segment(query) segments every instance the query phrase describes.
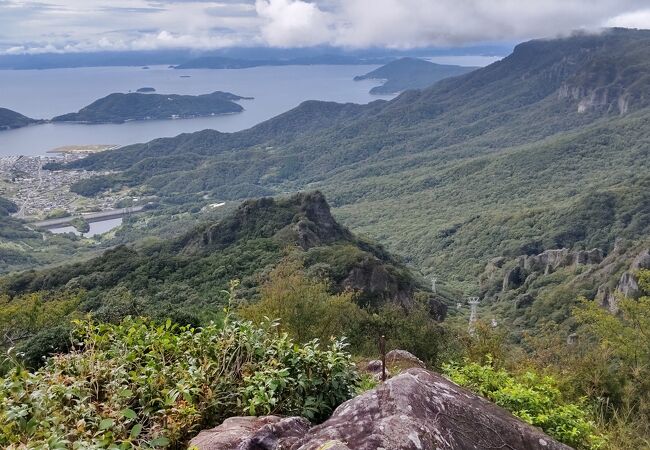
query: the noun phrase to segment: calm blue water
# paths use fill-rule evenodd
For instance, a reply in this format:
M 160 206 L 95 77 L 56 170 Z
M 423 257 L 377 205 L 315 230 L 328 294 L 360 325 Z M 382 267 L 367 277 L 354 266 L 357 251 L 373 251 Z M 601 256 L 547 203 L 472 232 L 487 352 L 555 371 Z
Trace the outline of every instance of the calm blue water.
M 84 237 L 91 237 L 105 233 L 118 226 L 122 225 L 122 218 L 115 218 L 102 221 L 89 223 L 90 229 L 88 232 L 83 234 Z M 78 235 L 82 235 L 74 227 L 70 226 L 66 226 L 48 230 L 53 233 L 66 233 L 70 232 Z
M 228 132 L 244 129 L 291 109 L 303 101 L 312 99 L 342 102 L 366 103 L 382 97 L 370 96 L 369 90 L 380 83 L 373 81 L 354 82 L 352 77 L 373 70 L 377 66 L 302 66 L 262 67 L 238 70 L 212 70 L 206 69 L 176 70 L 161 66 L 154 66 L 147 70 L 133 67 L 112 67 L 14 71 L 0 70 L 0 107 L 8 108 L 33 118 L 48 118 L 77 110 L 99 98 L 114 92 L 129 92 L 145 86 L 154 87 L 158 93 L 199 94 L 221 90 L 256 99 L 240 102 L 245 109 L 242 114 L 181 120 L 133 122 L 116 125 L 47 124 L 0 132 L 0 155 L 24 154 L 29 155 L 41 154 L 56 147 L 67 145 L 98 144 L 128 144 L 210 128 Z

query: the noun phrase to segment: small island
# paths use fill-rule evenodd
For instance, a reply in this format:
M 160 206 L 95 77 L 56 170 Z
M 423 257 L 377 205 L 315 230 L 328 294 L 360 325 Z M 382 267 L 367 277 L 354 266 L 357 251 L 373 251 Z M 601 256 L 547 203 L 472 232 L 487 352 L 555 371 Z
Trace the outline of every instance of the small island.
M 138 93 L 151 93 L 156 92 L 156 89 L 152 87 L 142 87 L 138 89 L 135 91 Z
M 428 87 L 443 79 L 464 74 L 477 69 L 476 67 L 468 67 L 453 65 L 446 65 L 436 64 L 422 59 L 406 57 L 389 63 L 364 75 L 358 76 L 354 78 L 355 81 L 366 80 L 386 80 L 383 85 L 375 87 L 370 90 L 370 94 L 383 95 L 388 95 L 398 93 L 410 89 L 420 89 Z
M 0 130 L 6 130 L 24 127 L 25 126 L 42 122 L 42 121 L 30 118 L 9 109 L 4 108 L 0 108 Z
M 53 118 L 52 122 L 67 122 L 91 124 L 110 123 L 123 123 L 128 121 L 174 119 L 181 119 L 238 113 L 243 111 L 243 107 L 234 102 L 250 98 L 224 92 L 218 91 L 213 93 L 194 96 L 192 95 L 131 93 L 114 93 L 96 101 L 75 113 L 64 114 Z

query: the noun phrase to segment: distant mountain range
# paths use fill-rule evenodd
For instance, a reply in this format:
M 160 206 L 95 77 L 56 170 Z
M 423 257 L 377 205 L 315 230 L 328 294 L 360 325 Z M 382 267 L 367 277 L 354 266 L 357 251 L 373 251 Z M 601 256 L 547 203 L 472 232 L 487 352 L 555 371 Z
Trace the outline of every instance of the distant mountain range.
M 240 69 L 264 66 L 310 65 L 369 65 L 384 64 L 395 59 L 389 56 L 381 57 L 371 57 L 336 55 L 320 55 L 306 57 L 283 59 L 278 59 L 256 60 L 218 56 L 207 56 L 196 58 L 176 66 L 175 69 Z
M 397 59 L 404 56 L 425 57 L 447 55 L 505 55 L 511 51 L 512 45 L 489 45 L 458 48 L 426 48 L 403 51 L 388 49 L 364 49 L 353 51 L 346 49 L 325 46 L 301 48 L 234 47 L 213 51 L 199 52 L 189 49 L 142 51 L 112 51 L 0 55 L 0 69 L 41 69 L 118 66 L 179 65 L 203 58 L 223 58 L 238 61 L 243 65 L 245 61 L 274 61 L 276 66 L 292 59 L 299 64 L 320 64 L 329 59 L 334 64 L 340 64 L 344 61 L 365 60 L 383 60 Z
M 535 40 L 518 45 L 508 58 L 467 74 L 442 80 L 426 90 L 406 92 L 393 100 L 360 105 L 310 102 L 250 129 L 231 134 L 208 130 L 121 148 L 72 163 L 69 167 L 121 171 L 118 175 L 85 180 L 72 188 L 89 196 L 106 187 L 147 186 L 166 198 L 211 193 L 215 198 L 234 199 L 318 187 L 330 196 L 336 214 L 356 231 L 373 236 L 404 255 L 426 273 L 437 274 L 460 288 L 473 289 L 489 257 L 540 253 L 546 249 L 599 247 L 606 253 L 613 247 L 615 238 L 636 239 L 650 232 L 650 147 L 646 144 L 650 127 L 650 80 L 646 75 L 650 57 L 650 32 L 614 29 L 597 35 L 583 34 L 556 40 Z
M 140 120 L 186 118 L 236 113 L 243 111 L 243 107 L 235 102 L 246 98 L 229 93 L 217 91 L 212 93 L 194 96 L 190 95 L 162 94 L 134 93 L 113 93 L 88 105 L 77 112 L 54 117 L 52 122 L 103 123 L 122 123 L 126 121 Z
M 385 81 L 383 85 L 375 87 L 370 90 L 370 94 L 392 94 L 401 92 L 410 89 L 420 89 L 428 87 L 445 78 L 462 75 L 478 68 L 476 67 L 466 67 L 454 65 L 446 65 L 436 64 L 422 59 L 406 57 L 389 63 L 364 75 L 356 76 L 355 81 L 371 79 Z
M 23 127 L 28 125 L 37 123 L 41 122 L 41 121 L 27 117 L 21 114 L 6 108 L 0 108 L 0 130 L 5 130 Z

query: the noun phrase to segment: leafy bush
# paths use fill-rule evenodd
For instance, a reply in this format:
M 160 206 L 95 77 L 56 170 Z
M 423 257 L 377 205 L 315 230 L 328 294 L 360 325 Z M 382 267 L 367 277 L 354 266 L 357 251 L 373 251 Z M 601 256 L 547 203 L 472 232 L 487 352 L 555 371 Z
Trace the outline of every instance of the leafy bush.
M 542 428 L 545 432 L 559 440 L 578 449 L 599 449 L 605 444 L 605 438 L 597 432 L 595 424 L 589 419 L 590 411 L 582 404 L 566 402 L 557 386 L 556 380 L 549 376 L 541 376 L 531 371 L 515 376 L 502 369 L 495 369 L 489 360 L 485 365 L 466 361 L 465 364 L 443 364 L 444 373 L 454 382 L 468 388 L 510 411 L 518 417 L 532 425 Z
M 4 448 L 75 448 L 79 449 L 181 447 L 198 430 L 211 426 L 231 415 L 272 413 L 301 415 L 317 420 L 322 419 L 339 404 L 354 395 L 357 375 L 342 342 L 336 340 L 325 350 L 315 341 L 301 346 L 295 344 L 284 334 L 278 334 L 272 325 L 260 329 L 249 322 L 227 320 L 223 327 L 212 324 L 200 329 L 178 326 L 168 321 L 162 326 L 148 320 L 127 318 L 121 324 L 99 324 L 89 321 L 75 322 L 75 351 L 50 358 L 46 366 L 32 373 L 18 366 L 0 381 L 0 446 Z
M 583 299 L 581 303 L 574 311 L 574 317 L 580 326 L 579 330 L 585 337 L 587 342 L 593 342 L 588 355 L 602 355 L 600 359 L 592 358 L 599 363 L 585 366 L 579 375 L 590 382 L 589 388 L 599 396 L 606 418 L 621 416 L 625 417 L 636 435 L 643 438 L 644 446 L 650 441 L 650 333 L 650 270 L 641 270 L 637 274 L 641 297 L 635 299 L 622 297 L 618 299 L 618 314 L 613 314 L 600 307 L 594 302 Z
M 43 331 L 67 322 L 70 315 L 74 313 L 80 301 L 81 293 L 62 292 L 58 293 L 38 292 L 11 298 L 0 294 L 0 347 L 9 347 L 17 345 Z
M 355 301 L 358 293 L 347 291 L 337 294 L 330 293 L 328 282 L 309 278 L 302 269 L 300 261 L 290 258 L 284 260 L 270 272 L 267 282 L 260 288 L 261 298 L 258 302 L 242 305 L 237 313 L 259 324 L 269 318 L 280 320 L 281 329 L 299 342 L 306 342 L 314 338 L 325 340 L 333 336 L 347 336 L 354 354 L 377 355 L 379 337 L 385 335 L 388 349 L 404 349 L 413 353 L 426 362 L 435 366 L 446 340 L 443 327 L 431 317 L 428 305 L 416 298 L 408 308 L 389 302 L 378 308 L 362 308 Z
M 284 259 L 269 275 L 269 279 L 260 289 L 261 298 L 258 302 L 242 306 L 239 311 L 242 316 L 257 323 L 263 322 L 269 318 L 279 319 L 281 329 L 299 342 L 306 342 L 314 338 L 325 340 L 333 336 L 349 335 L 350 331 L 358 325 L 365 313 L 354 301 L 355 297 L 354 293 L 347 291 L 340 294 L 330 294 L 328 282 L 309 278 L 302 271 L 302 263 L 295 259 Z

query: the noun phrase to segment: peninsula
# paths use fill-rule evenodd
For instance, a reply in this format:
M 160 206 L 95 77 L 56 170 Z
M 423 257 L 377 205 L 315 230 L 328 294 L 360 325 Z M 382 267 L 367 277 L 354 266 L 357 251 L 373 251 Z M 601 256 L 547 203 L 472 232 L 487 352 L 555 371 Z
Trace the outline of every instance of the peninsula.
M 386 80 L 383 85 L 375 87 L 370 90 L 371 94 L 383 95 L 394 94 L 410 89 L 422 89 L 430 86 L 443 79 L 464 74 L 476 69 L 476 67 L 468 67 L 453 65 L 441 65 L 417 58 L 405 57 L 387 64 L 364 75 L 358 76 L 353 79 L 357 81 L 370 79 L 377 80 Z
M 0 108 L 0 131 L 23 127 L 28 125 L 37 123 L 41 122 L 41 121 L 27 117 L 21 114 L 6 108 Z

